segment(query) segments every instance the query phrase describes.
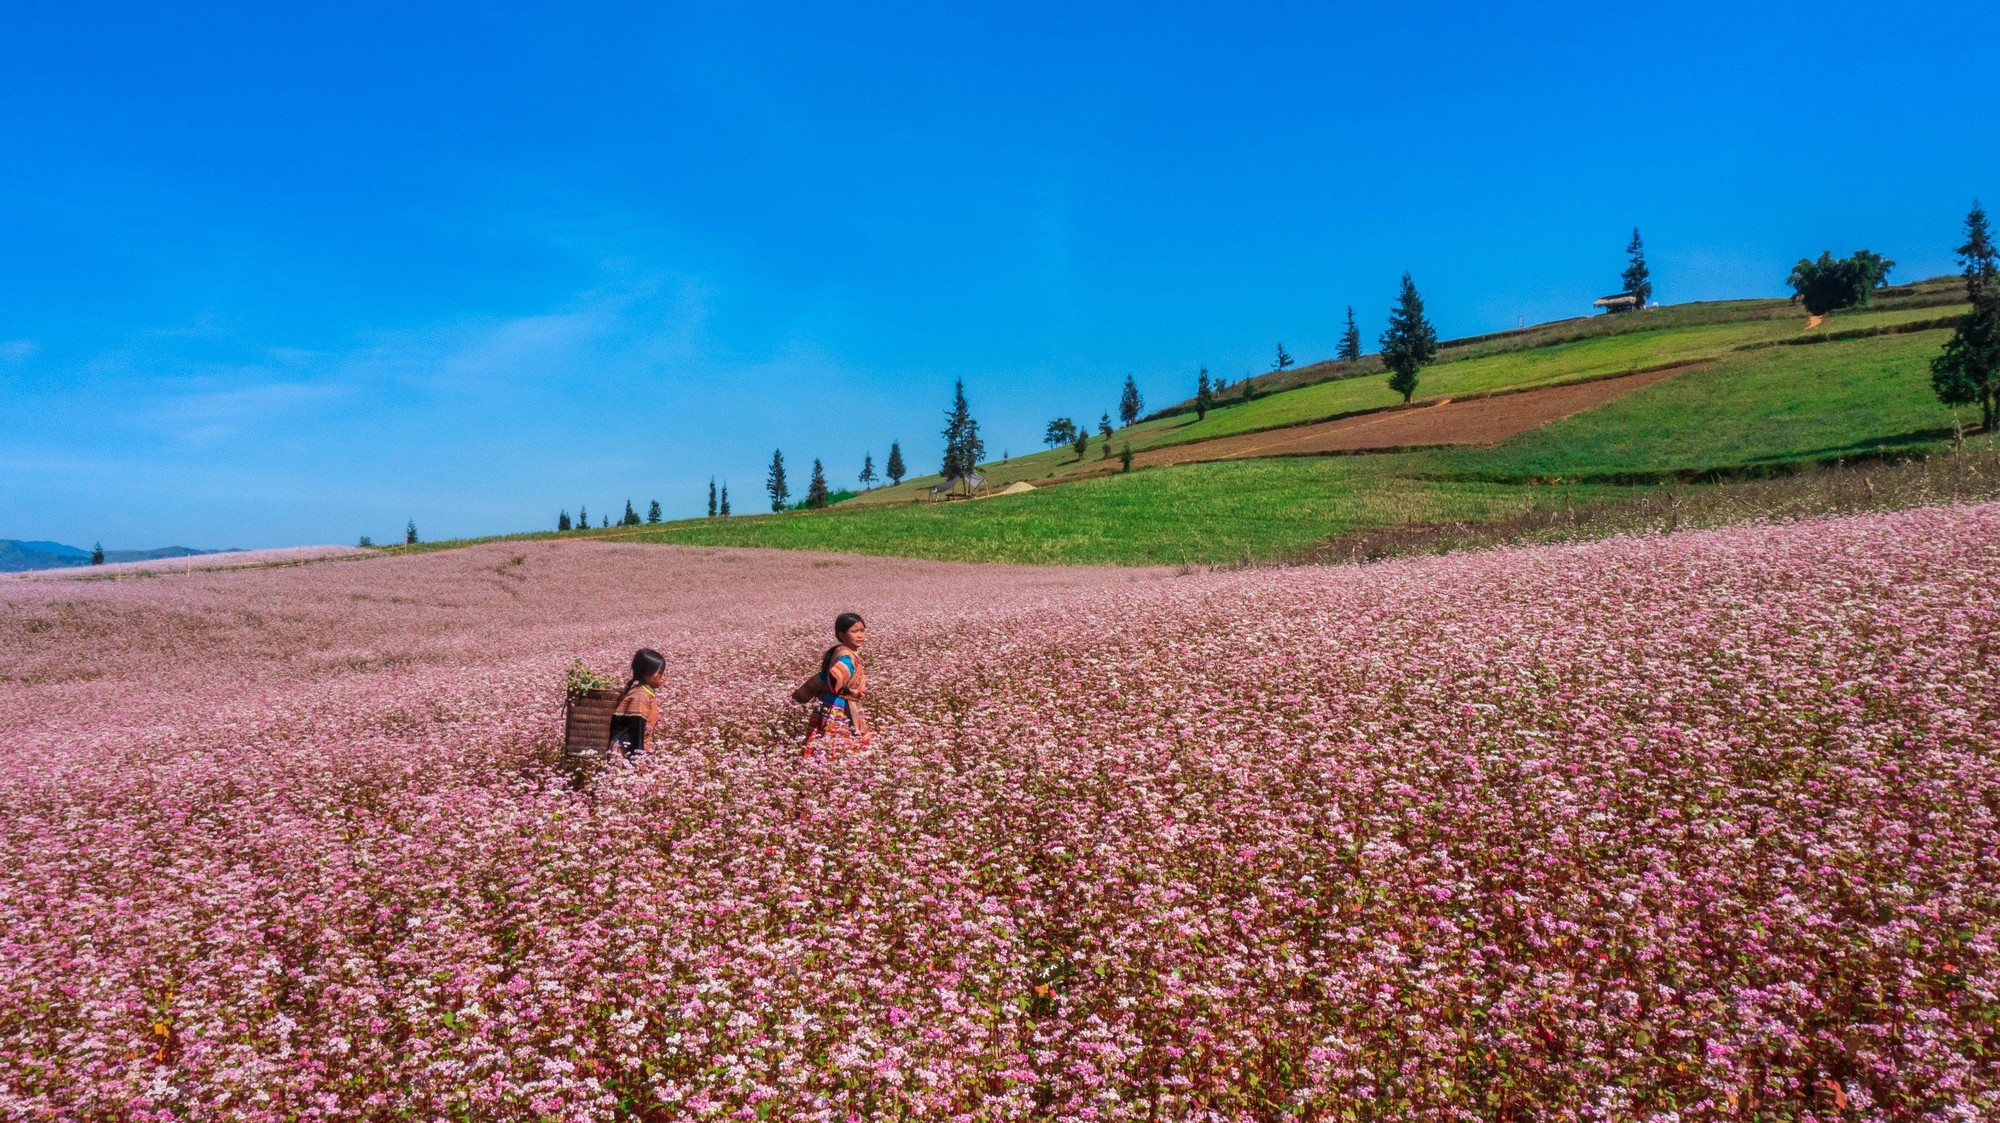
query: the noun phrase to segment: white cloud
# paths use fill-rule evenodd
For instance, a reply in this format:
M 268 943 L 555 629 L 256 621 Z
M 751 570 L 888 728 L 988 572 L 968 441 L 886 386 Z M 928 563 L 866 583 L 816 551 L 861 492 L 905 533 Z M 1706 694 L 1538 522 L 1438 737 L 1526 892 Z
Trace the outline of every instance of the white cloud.
M 164 429 L 177 438 L 204 445 L 229 438 L 255 425 L 267 423 L 313 405 L 326 402 L 345 394 L 339 386 L 280 381 L 239 385 L 159 396 L 150 403 L 148 413 L 152 427 Z

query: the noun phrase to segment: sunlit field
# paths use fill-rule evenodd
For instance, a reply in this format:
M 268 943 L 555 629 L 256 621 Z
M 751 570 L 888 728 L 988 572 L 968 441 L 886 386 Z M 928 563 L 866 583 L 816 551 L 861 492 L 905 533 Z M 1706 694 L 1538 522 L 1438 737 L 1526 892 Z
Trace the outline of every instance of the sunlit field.
M 518 543 L 264 571 L 0 587 L 0 1117 L 27 1119 L 1167 1119 L 1985 1119 L 2000 1114 L 2000 874 L 1999 507 L 1986 504 L 1338 567 L 1205 572 L 1040 570 L 579 542 Z M 669 653 L 662 736 L 647 756 L 578 790 L 557 768 L 561 671 L 575 656 L 608 673 L 643 643 Z M 805 757 L 786 693 L 816 661 L 835 611 L 867 614 L 876 744 Z

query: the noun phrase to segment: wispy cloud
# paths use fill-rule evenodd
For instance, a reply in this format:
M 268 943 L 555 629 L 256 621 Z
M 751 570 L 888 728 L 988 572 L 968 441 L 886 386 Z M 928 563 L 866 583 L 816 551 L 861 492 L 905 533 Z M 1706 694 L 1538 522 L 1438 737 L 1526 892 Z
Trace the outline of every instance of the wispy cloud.
M 38 350 L 38 345 L 31 339 L 16 339 L 0 343 L 0 361 L 15 363 L 23 362 Z
M 299 382 L 277 381 L 241 384 L 158 395 L 147 405 L 148 426 L 190 443 L 207 444 L 233 438 L 259 425 L 273 423 L 307 408 L 342 396 L 347 392 L 340 386 Z

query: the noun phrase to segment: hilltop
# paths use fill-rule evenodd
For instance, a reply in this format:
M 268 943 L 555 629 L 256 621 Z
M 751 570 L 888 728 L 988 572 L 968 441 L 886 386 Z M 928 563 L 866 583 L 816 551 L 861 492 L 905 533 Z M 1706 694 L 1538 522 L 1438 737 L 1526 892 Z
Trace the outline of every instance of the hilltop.
M 988 491 L 976 501 L 932 502 L 933 474 L 848 496 L 828 508 L 566 532 L 568 538 L 785 548 L 962 561 L 1181 565 L 1349 556 L 1889 506 L 2000 493 L 2000 457 L 1990 436 L 1959 440 L 1970 421 L 1936 401 L 1927 368 L 1965 308 L 1961 281 L 1944 276 L 1877 291 L 1869 305 L 1812 318 L 1783 298 L 1705 302 L 1559 321 L 1443 342 L 1407 406 L 1387 385 L 1378 357 L 1310 363 L 1230 385 L 1203 419 L 1178 401 L 1103 439 L 1094 435 L 1081 459 L 1069 446 L 980 465 Z M 1129 473 L 1116 453 L 1133 450 Z
M 990 494 L 1024 482 L 1036 490 L 947 504 L 927 500 L 935 474 L 862 493 L 825 511 L 693 520 L 592 533 L 642 541 L 764 546 L 963 560 L 1169 564 L 1324 556 L 1330 542 L 1394 531 L 1434 540 L 1437 528 L 1507 527 L 1556 509 L 1629 519 L 1669 501 L 1675 511 L 1706 509 L 1721 522 L 1759 511 L 1830 509 L 1815 471 L 1837 465 L 1915 461 L 1898 476 L 1856 486 L 1880 502 L 1921 502 L 1937 488 L 1921 458 L 1950 448 L 1962 422 L 1930 392 L 1927 366 L 1965 306 L 1957 278 L 1939 278 L 1881 290 L 1869 305 L 1813 319 L 1785 299 L 1711 302 L 1552 323 L 1446 342 L 1408 407 L 1387 386 L 1377 358 L 1303 365 L 1232 386 L 1202 420 L 1182 401 L 1090 445 L 1081 459 L 1068 447 L 981 465 Z M 1133 450 L 1134 470 L 1122 472 L 1116 450 Z

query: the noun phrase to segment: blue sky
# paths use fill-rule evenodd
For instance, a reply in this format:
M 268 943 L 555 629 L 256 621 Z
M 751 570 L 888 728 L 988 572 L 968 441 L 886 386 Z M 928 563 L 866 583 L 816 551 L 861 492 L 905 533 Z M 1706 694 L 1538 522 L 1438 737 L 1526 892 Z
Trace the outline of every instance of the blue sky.
M 1904 279 L 1946 272 L 1969 199 L 2000 201 L 2000 121 L 1991 90 L 2000 8 L 1989 3 L 1596 5 L 587 4 L 75 5 L 8 1 L 0 13 L 0 536 L 125 547 L 282 545 L 396 536 L 409 518 L 430 538 L 538 528 L 582 502 L 598 513 L 659 498 L 669 515 L 698 514 L 710 475 L 728 478 L 738 511 L 760 509 L 765 465 L 780 446 L 799 481 L 817 456 L 838 484 L 899 438 L 915 469 L 934 470 L 952 381 L 962 377 L 992 451 L 1032 452 L 1049 417 L 1110 410 L 1127 372 L 1155 404 L 1185 396 L 1200 365 L 1231 378 L 1265 368 L 1278 340 L 1304 362 L 1327 355 L 1350 302 L 1372 342 L 1406 268 L 1447 336 L 1582 313 L 1614 285 L 1631 227 L 1643 229 L 1661 301 L 1781 294 L 1790 262 L 1823 249 L 1886 252 Z

